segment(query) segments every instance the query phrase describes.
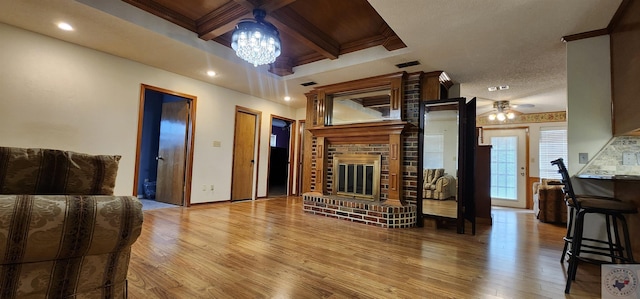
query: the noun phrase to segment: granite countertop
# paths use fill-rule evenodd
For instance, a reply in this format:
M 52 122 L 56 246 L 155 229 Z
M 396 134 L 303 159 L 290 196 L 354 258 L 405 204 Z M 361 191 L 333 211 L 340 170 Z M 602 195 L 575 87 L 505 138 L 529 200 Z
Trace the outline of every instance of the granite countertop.
M 594 174 L 580 174 L 576 176 L 576 177 L 584 179 L 590 179 L 611 180 L 632 180 L 630 181 L 640 180 L 640 175 L 616 175 Z

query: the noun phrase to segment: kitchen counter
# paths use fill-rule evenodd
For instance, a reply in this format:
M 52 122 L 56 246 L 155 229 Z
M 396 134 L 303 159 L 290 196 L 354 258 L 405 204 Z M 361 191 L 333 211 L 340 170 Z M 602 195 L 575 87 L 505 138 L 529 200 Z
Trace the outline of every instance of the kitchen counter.
M 640 175 L 612 175 L 592 174 L 580 174 L 575 176 L 578 178 L 583 179 L 590 179 L 607 180 L 628 181 L 640 181 Z

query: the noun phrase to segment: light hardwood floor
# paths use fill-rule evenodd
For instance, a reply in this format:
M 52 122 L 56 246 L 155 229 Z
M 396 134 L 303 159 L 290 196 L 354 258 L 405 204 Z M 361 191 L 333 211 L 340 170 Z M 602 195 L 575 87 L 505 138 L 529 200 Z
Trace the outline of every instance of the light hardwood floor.
M 453 200 L 438 200 L 425 199 L 423 202 L 423 214 L 442 216 L 444 217 L 455 218 L 457 217 L 457 201 Z
M 411 229 L 386 229 L 303 213 L 301 199 L 292 197 L 232 203 L 210 204 L 185 208 L 171 208 L 145 211 L 142 235 L 134 245 L 129 270 L 129 298 L 564 298 L 566 263 L 559 263 L 564 227 L 538 222 L 530 211 L 494 208 L 493 226 L 481 225 L 476 236 L 456 234 L 454 229 L 415 228 Z M 569 298 L 600 298 L 600 271 L 598 266 L 581 264 Z

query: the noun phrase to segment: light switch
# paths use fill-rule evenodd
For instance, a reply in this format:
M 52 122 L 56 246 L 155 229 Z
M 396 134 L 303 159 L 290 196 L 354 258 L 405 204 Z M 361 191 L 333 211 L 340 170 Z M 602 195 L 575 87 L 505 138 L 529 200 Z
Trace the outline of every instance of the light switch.
M 221 141 L 213 141 L 213 147 L 221 147 Z
M 588 153 L 579 153 L 579 164 L 587 164 L 588 162 Z

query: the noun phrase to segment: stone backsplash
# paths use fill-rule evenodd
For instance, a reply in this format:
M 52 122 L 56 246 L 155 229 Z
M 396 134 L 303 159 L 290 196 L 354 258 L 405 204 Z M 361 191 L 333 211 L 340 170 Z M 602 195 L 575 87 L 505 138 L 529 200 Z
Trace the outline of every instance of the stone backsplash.
M 577 175 L 640 175 L 640 136 L 620 136 L 618 137 L 613 137 L 609 142 Z

